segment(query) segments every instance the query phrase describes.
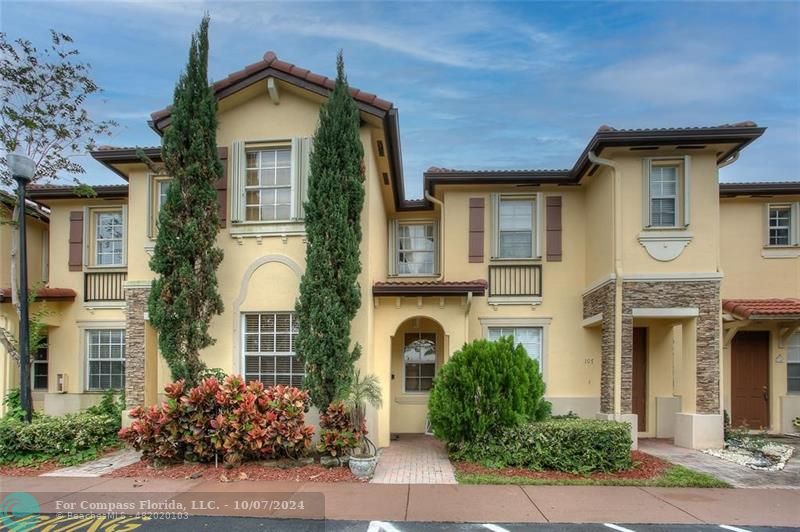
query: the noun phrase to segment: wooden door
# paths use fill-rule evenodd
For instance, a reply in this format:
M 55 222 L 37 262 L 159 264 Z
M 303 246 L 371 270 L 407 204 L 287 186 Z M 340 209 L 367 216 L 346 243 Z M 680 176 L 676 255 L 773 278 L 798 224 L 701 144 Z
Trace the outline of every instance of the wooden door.
M 647 407 L 647 329 L 642 327 L 634 327 L 633 332 L 632 381 L 632 413 L 638 415 L 638 432 L 644 432 L 647 430 L 647 423 L 646 419 Z
M 731 422 L 734 427 L 746 426 L 752 429 L 764 428 L 769 426 L 769 333 L 765 331 L 739 331 L 732 340 L 731 361 Z

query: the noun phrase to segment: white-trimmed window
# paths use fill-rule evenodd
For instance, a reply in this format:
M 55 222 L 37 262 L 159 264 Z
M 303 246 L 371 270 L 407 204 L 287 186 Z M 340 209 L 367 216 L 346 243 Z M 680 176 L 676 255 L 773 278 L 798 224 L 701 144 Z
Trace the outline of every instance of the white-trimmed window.
M 537 246 L 536 239 L 537 234 L 536 227 L 536 201 L 534 197 L 510 196 L 500 196 L 497 201 L 496 228 L 496 257 L 503 259 L 526 259 L 535 258 Z
M 800 204 L 796 203 L 784 203 L 782 204 L 771 204 L 767 205 L 767 229 L 766 242 L 768 246 L 782 247 L 800 245 L 798 238 L 800 231 L 798 231 L 798 223 L 800 223 Z
M 434 222 L 420 222 L 416 223 L 398 223 L 397 230 L 397 275 L 431 275 L 435 273 L 436 237 L 436 230 Z
M 268 222 L 290 220 L 292 212 L 291 146 L 286 146 L 268 148 L 250 149 L 246 151 L 245 212 L 245 221 L 264 221 Z
M 155 207 L 156 218 L 166 201 L 168 191 L 172 181 L 170 178 L 164 178 L 162 179 L 157 179 L 155 182 L 156 203 Z
M 543 334 L 543 327 L 524 327 L 500 326 L 494 327 L 490 326 L 488 329 L 488 339 L 494 341 L 507 336 L 512 337 L 515 344 L 521 344 L 525 349 L 529 357 L 537 361 L 540 372 L 542 370 Z
M 408 333 L 404 335 L 403 367 L 404 375 L 404 393 L 426 393 L 431 390 L 436 371 L 436 337 L 435 333 L 418 332 L 420 333 Z
M 90 249 L 92 266 L 123 266 L 125 262 L 125 217 L 123 208 L 91 209 L 91 245 Z
M 33 354 L 31 366 L 31 386 L 34 391 L 47 391 L 49 383 L 48 343 L 46 336 Z
M 304 366 L 295 353 L 295 341 L 297 333 L 297 321 L 294 312 L 263 312 L 259 313 L 244 313 L 242 317 L 243 339 L 243 353 L 246 381 L 260 380 L 266 387 L 281 384 L 302 387 L 305 373 Z
M 787 351 L 787 391 L 790 393 L 800 394 L 800 333 L 794 333 L 789 339 Z
M 689 156 L 671 158 L 644 158 L 644 182 L 643 186 L 645 194 L 644 217 L 644 225 L 648 228 L 676 228 L 688 226 L 689 222 L 689 180 Z
M 85 333 L 86 337 L 87 389 L 93 391 L 98 390 L 123 389 L 125 384 L 125 329 L 87 329 Z

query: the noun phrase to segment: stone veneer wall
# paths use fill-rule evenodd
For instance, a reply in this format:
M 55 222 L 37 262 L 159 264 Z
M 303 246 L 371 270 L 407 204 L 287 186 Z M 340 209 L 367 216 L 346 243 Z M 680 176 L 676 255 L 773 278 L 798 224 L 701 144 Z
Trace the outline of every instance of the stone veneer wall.
M 145 315 L 150 288 L 128 287 L 125 289 L 126 305 L 126 332 L 125 389 L 126 407 L 131 408 L 144 405 L 145 385 Z
M 696 360 L 697 414 L 718 414 L 720 406 L 720 368 L 719 364 L 720 348 L 720 281 L 660 281 L 658 282 L 623 282 L 622 335 L 622 413 L 631 413 L 632 367 L 633 308 L 695 307 L 699 309 L 696 339 L 697 353 Z
M 601 378 L 601 396 L 600 409 L 602 413 L 614 414 L 614 347 L 615 325 L 615 282 L 611 280 L 589 292 L 583 296 L 583 319 L 602 313 Z

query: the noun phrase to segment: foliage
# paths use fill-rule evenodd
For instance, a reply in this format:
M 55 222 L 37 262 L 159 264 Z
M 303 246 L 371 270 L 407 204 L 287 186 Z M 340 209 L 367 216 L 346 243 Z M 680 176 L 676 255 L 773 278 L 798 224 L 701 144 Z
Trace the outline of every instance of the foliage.
M 223 381 L 227 377 L 227 373 L 223 369 L 219 368 L 207 368 L 200 371 L 198 375 L 198 381 L 208 378 L 213 377 L 219 381 Z
M 351 414 L 344 402 L 338 401 L 329 405 L 325 412 L 320 415 L 320 440 L 317 446 L 317 451 L 335 457 L 349 454 L 351 450 L 359 446 L 362 438 L 366 432 L 365 426 L 360 430 L 356 430 Z
M 199 373 L 205 368 L 199 354 L 200 350 L 215 343 L 208 331 L 211 318 L 223 312 L 223 304 L 219 294 L 216 272 L 224 254 L 216 244 L 219 222 L 217 197 L 214 183 L 224 174 L 216 144 L 216 99 L 208 83 L 208 19 L 207 15 L 192 39 L 187 67 L 176 85 L 170 125 L 162 138 L 162 155 L 166 171 L 172 178 L 165 202 L 159 214 L 158 232 L 150 267 L 158 276 L 153 283 L 148 305 L 150 321 L 159 332 L 159 346 L 175 380 L 182 379 L 189 385 L 197 383 Z
M 8 40 L 6 33 L 0 33 L 0 145 L 7 152 L 20 150 L 33 159 L 36 165 L 34 179 L 56 179 L 61 171 L 80 175 L 86 171 L 74 158 L 94 148 L 97 138 L 109 134 L 117 124 L 112 121 L 96 121 L 89 114 L 87 107 L 88 98 L 102 92 L 90 76 L 90 65 L 77 60 L 79 51 L 72 47 L 73 39 L 68 35 L 50 29 L 50 45 L 42 51 L 25 39 Z M 4 156 L 0 158 L 0 183 L 7 186 L 11 185 L 11 177 Z
M 2 419 L 5 420 L 10 420 L 25 421 L 25 412 L 21 404 L 21 395 L 19 389 L 10 389 L 3 400 L 3 403 L 6 407 L 6 413 Z M 35 411 L 33 415 L 37 415 Z
M 610 486 L 680 487 L 711 488 L 730 488 L 730 485 L 708 474 L 696 471 L 677 465 L 672 465 L 661 476 L 653 479 L 609 478 L 564 478 L 558 479 L 536 478 L 524 476 L 505 476 L 489 474 L 456 472 L 456 479 L 461 484 L 491 484 L 514 485 L 570 485 L 593 486 L 597 485 Z
M 434 433 L 438 438 L 453 444 L 469 442 L 505 428 L 512 427 L 523 423 L 545 419 L 550 414 L 550 404 L 543 399 L 545 388 L 537 363 L 529 357 L 521 345 L 515 346 L 511 338 L 506 337 L 497 341 L 477 340 L 463 347 L 441 368 L 430 395 L 428 407 L 429 419 Z
M 186 460 L 209 462 L 221 457 L 227 466 L 236 466 L 244 460 L 285 457 L 296 458 L 306 453 L 311 447 L 313 427 L 303 424 L 308 402 L 308 392 L 282 385 L 265 389 L 258 380 L 245 385 L 241 376 L 227 376 L 221 384 L 215 377 L 203 379 L 197 387 L 186 389 L 182 380 L 165 386 L 167 400 L 160 406 L 133 409 L 129 414 L 134 420 L 131 426 L 120 431 L 120 438 L 142 452 L 144 457 L 165 461 L 174 460 Z
M 96 457 L 100 451 L 118 444 L 117 436 L 120 426 L 120 415 L 114 417 L 89 411 L 62 416 L 37 416 L 29 423 L 24 423 L 15 418 L 5 417 L 0 421 L 0 463 L 8 463 L 18 465 L 30 465 L 46 460 L 55 459 L 63 465 L 72 465 Z
M 455 459 L 477 462 L 489 467 L 521 467 L 537 470 L 551 470 L 582 474 L 598 471 L 611 472 L 629 469 L 632 465 L 630 449 L 632 443 L 628 424 L 620 422 L 580 419 L 537 422 L 503 429 L 494 434 L 487 434 L 453 447 L 451 451 Z
M 551 414 L 550 419 L 555 420 L 565 420 L 580 419 L 580 416 L 578 414 L 571 410 L 569 410 L 566 414 L 556 415 L 552 415 Z
M 304 382 L 315 405 L 322 409 L 341 396 L 351 377 L 354 363 L 360 355 L 360 346 L 350 346 L 350 324 L 361 304 L 360 291 L 357 279 L 361 271 L 360 246 L 362 235 L 360 219 L 364 201 L 364 181 L 363 148 L 359 135 L 360 120 L 358 108 L 351 97 L 344 70 L 344 64 L 341 52 L 337 55 L 337 77 L 334 89 L 328 101 L 322 105 L 310 161 L 308 200 L 305 204 L 305 227 L 307 236 L 306 271 L 302 277 L 296 309 L 298 318 L 297 354 L 304 363 L 306 374 Z
M 357 427 L 363 437 L 359 439 L 361 454 L 366 455 L 370 454 L 370 446 L 375 447 L 366 437 L 367 432 L 366 425 L 366 405 L 368 404 L 377 409 L 381 408 L 382 404 L 382 398 L 380 385 L 377 379 L 374 375 L 369 375 L 361 378 L 360 370 L 355 370 L 347 386 L 344 391 L 345 405 L 350 413 L 353 427 Z
M 793 418 L 793 423 L 794 427 L 799 428 L 800 428 L 800 416 Z
M 107 390 L 103 395 L 99 403 L 86 409 L 87 413 L 99 416 L 107 416 L 116 419 L 121 419 L 121 415 L 125 408 L 125 403 L 124 394 L 114 390 Z

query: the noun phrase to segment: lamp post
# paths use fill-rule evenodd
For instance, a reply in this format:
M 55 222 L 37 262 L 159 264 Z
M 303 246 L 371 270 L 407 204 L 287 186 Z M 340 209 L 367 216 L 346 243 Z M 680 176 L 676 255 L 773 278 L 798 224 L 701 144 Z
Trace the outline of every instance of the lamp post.
M 26 187 L 33 177 L 35 170 L 35 162 L 24 154 L 12 153 L 6 156 L 7 164 L 13 178 L 17 183 L 18 187 L 19 275 L 19 304 L 20 308 L 19 331 L 20 387 L 20 398 L 26 421 L 30 423 L 32 416 L 32 408 L 29 345 L 28 280 L 26 230 Z

